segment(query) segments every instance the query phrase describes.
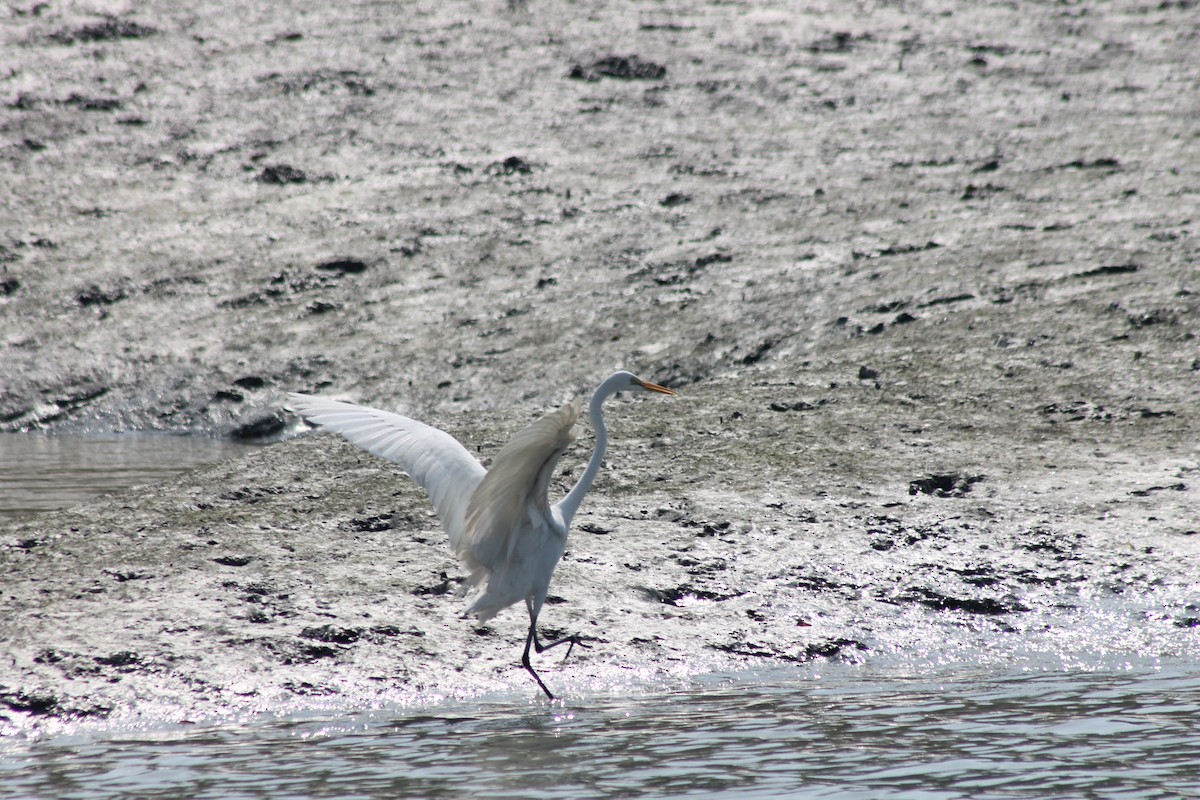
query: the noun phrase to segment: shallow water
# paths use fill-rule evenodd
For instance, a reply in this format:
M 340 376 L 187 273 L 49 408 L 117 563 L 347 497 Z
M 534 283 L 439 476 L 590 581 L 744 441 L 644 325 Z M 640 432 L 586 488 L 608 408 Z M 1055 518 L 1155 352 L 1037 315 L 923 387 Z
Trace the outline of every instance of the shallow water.
M 191 468 L 225 458 L 244 450 L 248 445 L 204 437 L 158 434 L 68 435 L 21 434 L 0 434 L 0 520 L 15 519 L 88 501 L 105 493 L 166 479 Z
M 1200 796 L 1200 688 L 1191 663 L 1146 659 L 1083 671 L 972 668 L 831 664 L 708 677 L 676 691 L 640 695 L 590 697 L 552 705 L 511 697 L 374 711 L 131 731 L 112 730 L 0 744 L 0 796 L 76 798 L 184 797 L 199 798 L 322 797 L 735 797 L 993 798 L 1026 797 L 1151 798 Z

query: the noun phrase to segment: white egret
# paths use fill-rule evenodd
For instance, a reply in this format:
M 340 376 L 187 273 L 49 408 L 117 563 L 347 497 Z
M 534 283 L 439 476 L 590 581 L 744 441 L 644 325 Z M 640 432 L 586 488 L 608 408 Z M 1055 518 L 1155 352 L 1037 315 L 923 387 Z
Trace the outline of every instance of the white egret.
M 555 465 L 572 442 L 579 409 L 569 403 L 518 432 L 497 454 L 489 471 L 450 434 L 399 414 L 302 394 L 290 394 L 291 408 L 312 423 L 339 434 L 368 452 L 399 464 L 429 495 L 449 538 L 451 548 L 468 570 L 467 587 L 483 587 L 465 611 L 483 621 L 523 599 L 531 619 L 521 663 L 551 700 L 555 698 L 530 663 L 531 646 L 539 653 L 561 644 L 582 644 L 578 636 L 571 636 L 543 645 L 537 635 L 537 619 L 548 592 L 552 574 L 564 551 L 570 523 L 600 469 L 609 438 L 601 410 L 605 400 L 622 390 L 644 390 L 673 396 L 673 390 L 640 379 L 623 370 L 602 381 L 590 400 L 587 413 L 596 435 L 595 449 L 584 471 L 571 490 L 551 506 L 547 493 Z

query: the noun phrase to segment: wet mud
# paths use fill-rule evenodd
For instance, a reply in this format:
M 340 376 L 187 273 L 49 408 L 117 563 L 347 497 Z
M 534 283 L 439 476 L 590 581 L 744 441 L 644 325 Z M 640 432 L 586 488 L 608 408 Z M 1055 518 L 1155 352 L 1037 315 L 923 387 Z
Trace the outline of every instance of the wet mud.
M 1027 647 L 1071 655 L 1106 651 L 1196 655 L 1200 605 L 1197 202 L 1200 190 L 1198 23 L 1191 3 L 956 6 L 597 4 L 519 3 L 313 6 L 285 4 L 11 5 L 0 31 L 0 431 L 169 430 L 281 443 L 159 484 L 0 527 L 0 714 L 8 728 L 128 714 L 176 720 L 331 703 L 353 706 L 532 687 L 517 664 L 525 626 L 517 609 L 483 625 L 461 618 L 460 573 L 425 498 L 390 467 L 329 436 L 307 436 L 282 406 L 286 391 L 321 392 L 411 414 L 452 431 L 488 460 L 515 429 L 622 366 L 680 391 L 679 398 L 611 402 L 609 463 L 582 509 L 543 615 L 547 635 L 581 633 L 592 646 L 538 665 L 549 685 L 569 695 L 763 663 L 906 652 L 1014 660 Z M 555 486 L 563 491 L 586 458 L 586 432 Z

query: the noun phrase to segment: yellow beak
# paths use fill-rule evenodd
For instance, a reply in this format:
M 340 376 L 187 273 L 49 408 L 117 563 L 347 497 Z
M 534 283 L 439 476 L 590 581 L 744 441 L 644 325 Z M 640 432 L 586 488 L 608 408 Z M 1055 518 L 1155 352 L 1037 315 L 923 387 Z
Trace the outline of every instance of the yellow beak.
M 639 379 L 635 379 L 638 384 L 643 388 L 649 391 L 660 393 L 673 396 L 677 394 L 675 391 L 657 384 L 652 383 Z

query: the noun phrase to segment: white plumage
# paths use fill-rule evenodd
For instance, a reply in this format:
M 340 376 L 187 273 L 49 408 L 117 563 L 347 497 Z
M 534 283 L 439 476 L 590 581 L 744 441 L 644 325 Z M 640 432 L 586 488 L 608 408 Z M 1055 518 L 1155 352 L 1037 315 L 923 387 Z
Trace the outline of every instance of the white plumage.
M 557 411 L 535 422 L 516 434 L 496 457 L 484 479 L 475 487 L 468 503 L 464 536 L 455 552 L 470 571 L 468 582 L 473 586 L 487 580 L 486 589 L 467 610 L 485 621 L 513 603 L 532 595 L 540 606 L 549 583 L 549 576 L 564 551 L 568 525 L 560 511 L 548 504 L 548 488 L 556 464 L 574 439 L 574 425 L 579 413 L 573 405 L 564 405 Z
M 601 407 L 606 399 L 621 390 L 643 390 L 671 395 L 675 392 L 621 371 L 602 382 L 590 400 L 588 417 L 596 431 L 596 447 L 582 476 L 566 496 L 550 506 L 547 492 L 556 464 L 573 440 L 579 411 L 568 404 L 519 431 L 497 455 L 489 472 L 450 434 L 399 414 L 302 394 L 290 394 L 291 408 L 311 422 L 340 435 L 371 453 L 400 465 L 430 496 L 454 551 L 469 571 L 468 586 L 482 587 L 466 611 L 485 621 L 519 600 L 525 600 L 531 622 L 521 663 L 550 699 L 554 698 L 528 660 L 531 645 L 540 653 L 561 643 L 582 644 L 577 635 L 544 645 L 537 639 L 536 624 L 554 570 L 565 549 L 570 522 L 599 471 L 608 440 Z
M 293 393 L 289 395 L 292 409 L 312 423 L 339 434 L 368 452 L 400 465 L 429 495 L 456 553 L 461 547 L 468 502 L 474 489 L 485 477 L 486 469 L 453 436 L 439 429 L 398 414 L 325 398 Z

